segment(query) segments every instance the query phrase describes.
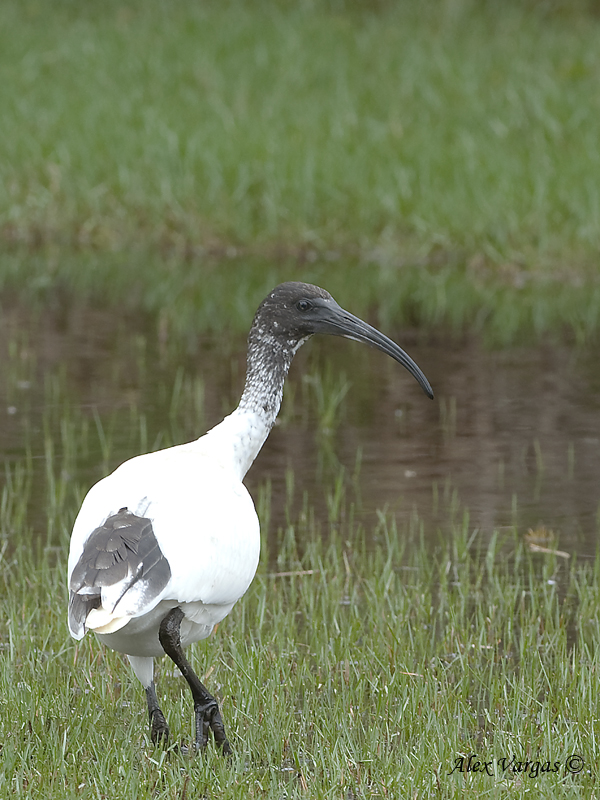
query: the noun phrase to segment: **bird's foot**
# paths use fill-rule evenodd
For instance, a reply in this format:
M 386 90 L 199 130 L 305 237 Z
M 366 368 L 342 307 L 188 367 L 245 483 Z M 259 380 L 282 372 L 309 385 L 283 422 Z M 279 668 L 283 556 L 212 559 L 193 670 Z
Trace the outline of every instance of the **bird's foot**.
M 165 747 L 168 743 L 170 733 L 168 725 L 164 716 L 160 709 L 156 709 L 150 714 L 151 724 L 150 738 L 153 744 L 158 745 L 163 744 Z
M 197 751 L 205 748 L 208 742 L 209 730 L 212 730 L 217 747 L 219 747 L 224 755 L 232 755 L 232 750 L 226 735 L 222 718 L 216 701 L 212 699 L 204 703 L 195 704 L 196 730 L 196 738 L 195 743 Z

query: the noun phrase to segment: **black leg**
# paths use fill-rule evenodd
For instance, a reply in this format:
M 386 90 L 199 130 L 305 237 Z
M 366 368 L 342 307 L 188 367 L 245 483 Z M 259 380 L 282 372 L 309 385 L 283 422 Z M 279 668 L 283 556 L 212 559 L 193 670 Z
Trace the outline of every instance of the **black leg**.
M 161 743 L 167 744 L 169 737 L 169 729 L 162 711 L 159 706 L 154 683 L 153 681 L 146 690 L 146 695 L 148 707 L 149 717 L 151 728 L 151 741 L 155 744 Z
M 224 754 L 229 755 L 232 751 L 226 736 L 223 723 L 216 700 L 207 690 L 196 675 L 183 653 L 180 640 L 180 625 L 184 615 L 182 609 L 178 607 L 171 610 L 161 623 L 159 630 L 159 640 L 165 652 L 173 661 L 180 670 L 189 685 L 193 697 L 195 716 L 196 733 L 195 742 L 197 748 L 203 748 L 207 745 L 209 729 L 213 732 L 216 744 L 221 747 Z

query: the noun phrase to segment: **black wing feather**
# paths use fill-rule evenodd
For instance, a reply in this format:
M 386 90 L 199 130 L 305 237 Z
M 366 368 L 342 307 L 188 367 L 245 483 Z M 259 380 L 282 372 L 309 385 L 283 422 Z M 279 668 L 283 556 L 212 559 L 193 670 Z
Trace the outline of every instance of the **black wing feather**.
M 171 576 L 170 566 L 159 547 L 150 519 L 138 516 L 122 508 L 91 533 L 85 543 L 83 552 L 74 569 L 70 579 L 69 622 L 72 630 L 81 632 L 90 610 L 101 605 L 101 587 L 113 586 L 129 577 L 130 579 L 124 586 L 121 598 L 139 580 L 146 582 L 149 596 L 155 596 L 166 586 Z

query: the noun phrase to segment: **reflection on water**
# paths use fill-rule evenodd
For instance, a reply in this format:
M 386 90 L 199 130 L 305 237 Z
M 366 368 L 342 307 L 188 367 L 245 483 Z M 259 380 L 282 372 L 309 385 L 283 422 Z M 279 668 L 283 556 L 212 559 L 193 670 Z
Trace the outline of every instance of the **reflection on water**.
M 280 420 L 248 476 L 247 483 L 256 497 L 268 480 L 273 502 L 270 531 L 284 525 L 290 512 L 286 497 L 297 510 L 307 498 L 318 519 L 335 513 L 335 491 L 343 491 L 370 536 L 376 508 L 395 514 L 401 531 L 415 511 L 424 522 L 425 536 L 437 540 L 449 524 L 449 507 L 469 510 L 469 526 L 487 533 L 500 526 L 516 524 L 522 532 L 542 524 L 560 534 L 560 548 L 586 555 L 595 554 L 600 494 L 600 372 L 594 352 L 540 346 L 489 353 L 474 340 L 455 342 L 439 336 L 423 343 L 413 333 L 386 330 L 419 362 L 435 389 L 436 401 L 429 401 L 408 373 L 382 354 L 355 343 L 332 339 L 315 339 L 300 351 L 292 367 Z M 79 495 L 107 470 L 140 451 L 195 438 L 234 408 L 242 388 L 245 364 L 244 342 L 209 339 L 184 345 L 164 341 L 149 320 L 91 308 L 58 307 L 33 316 L 25 308 L 4 309 L 0 327 L 0 405 L 3 421 L 0 431 L 0 455 L 9 466 L 24 460 L 35 473 L 34 483 L 43 484 L 49 447 L 57 460 L 64 459 L 63 478 L 76 486 Z M 29 505 L 35 531 L 44 533 L 46 494 L 38 492 Z

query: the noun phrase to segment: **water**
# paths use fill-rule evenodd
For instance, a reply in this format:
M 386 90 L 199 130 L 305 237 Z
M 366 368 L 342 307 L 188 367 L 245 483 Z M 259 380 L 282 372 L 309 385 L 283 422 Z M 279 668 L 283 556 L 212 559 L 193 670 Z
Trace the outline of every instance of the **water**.
M 453 519 L 469 512 L 469 527 L 489 536 L 495 528 L 516 525 L 522 532 L 543 527 L 557 532 L 561 549 L 586 557 L 595 555 L 600 495 L 600 373 L 595 352 L 542 346 L 489 352 L 474 338 L 457 341 L 437 335 L 425 341 L 412 332 L 387 330 L 423 368 L 437 395 L 431 402 L 405 370 L 382 354 L 355 343 L 334 339 L 314 339 L 300 351 L 291 369 L 280 420 L 247 477 L 247 484 L 255 497 L 263 497 L 268 483 L 273 504 L 268 529 L 272 537 L 308 504 L 326 531 L 328 519 L 340 514 L 336 500 L 354 504 L 356 517 L 371 537 L 379 508 L 396 517 L 401 532 L 418 515 L 428 539 L 437 543 Z M 195 438 L 234 408 L 242 388 L 245 365 L 244 338 L 221 341 L 211 337 L 189 343 L 171 342 L 149 319 L 106 310 L 58 304 L 36 313 L 17 305 L 5 310 L 0 325 L 0 414 L 0 456 L 11 469 L 27 460 L 36 488 L 27 507 L 34 533 L 47 536 L 47 459 L 56 460 L 61 478 L 74 489 L 73 514 L 78 496 L 107 471 L 138 452 Z

